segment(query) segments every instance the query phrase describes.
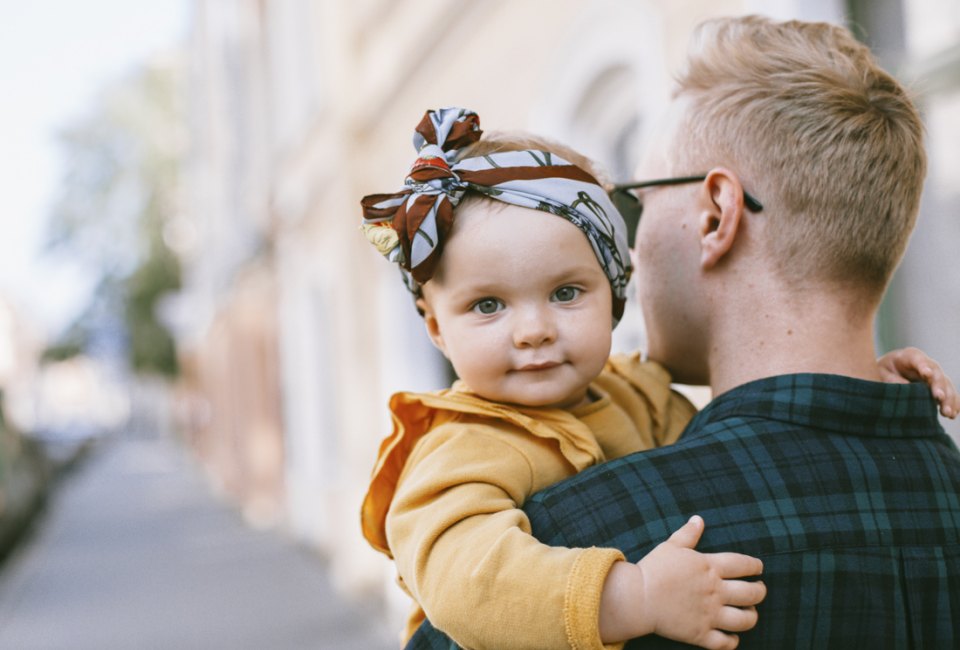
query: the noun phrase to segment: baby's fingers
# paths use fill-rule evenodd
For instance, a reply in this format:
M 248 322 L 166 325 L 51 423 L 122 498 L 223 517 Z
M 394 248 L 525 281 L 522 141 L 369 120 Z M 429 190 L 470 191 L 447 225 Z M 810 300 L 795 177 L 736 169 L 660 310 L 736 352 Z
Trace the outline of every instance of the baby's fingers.
M 941 415 L 951 418 L 955 418 L 960 412 L 960 396 L 952 382 L 941 369 L 940 366 L 934 363 L 932 368 L 929 369 L 929 376 L 925 375 L 924 379 L 930 386 L 931 391 L 935 399 L 939 402 Z
M 758 620 L 758 614 L 756 608 L 752 607 L 746 608 L 728 607 L 724 607 L 718 614 L 715 627 L 721 630 L 732 632 L 743 632 L 752 629 L 756 624 Z
M 761 560 L 753 557 L 736 553 L 727 552 L 721 553 L 705 554 L 711 565 L 717 572 L 720 577 L 726 579 L 760 575 L 763 570 L 763 564 Z
M 752 582 L 736 580 L 725 580 L 722 587 L 722 596 L 724 604 L 736 607 L 747 607 L 756 605 L 762 602 L 766 596 L 767 590 L 763 582 Z
M 926 380 L 925 372 L 930 370 L 930 364 L 935 362 L 918 348 L 913 347 L 894 350 L 883 355 L 877 359 L 882 381 L 889 383 L 906 383 L 910 381 Z
M 697 644 L 709 650 L 733 650 L 738 647 L 739 641 L 739 637 L 735 634 L 729 634 L 716 629 L 708 631 L 706 636 Z
M 946 417 L 955 418 L 960 412 L 960 395 L 939 364 L 917 348 L 906 348 L 887 353 L 877 360 L 882 380 L 891 383 L 901 383 L 905 380 L 922 381 L 928 385 L 932 394 L 939 404 L 940 413 Z
M 946 417 L 955 418 L 960 411 L 960 396 L 952 382 L 937 363 L 927 358 L 926 363 L 916 369 L 920 377 L 929 387 L 932 394 L 939 404 L 941 414 Z

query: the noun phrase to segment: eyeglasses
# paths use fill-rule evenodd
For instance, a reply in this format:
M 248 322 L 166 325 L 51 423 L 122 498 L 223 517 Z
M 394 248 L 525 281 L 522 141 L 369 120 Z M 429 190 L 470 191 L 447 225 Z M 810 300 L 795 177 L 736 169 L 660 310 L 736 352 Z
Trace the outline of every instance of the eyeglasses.
M 696 175 L 626 183 L 614 185 L 609 194 L 610 198 L 625 220 L 628 232 L 628 239 L 631 246 L 633 245 L 636 230 L 643 212 L 643 204 L 640 198 L 633 190 L 650 187 L 675 185 L 699 182 L 706 179 L 706 175 Z M 763 210 L 762 204 L 744 189 L 743 196 L 744 204 L 751 212 L 759 212 Z

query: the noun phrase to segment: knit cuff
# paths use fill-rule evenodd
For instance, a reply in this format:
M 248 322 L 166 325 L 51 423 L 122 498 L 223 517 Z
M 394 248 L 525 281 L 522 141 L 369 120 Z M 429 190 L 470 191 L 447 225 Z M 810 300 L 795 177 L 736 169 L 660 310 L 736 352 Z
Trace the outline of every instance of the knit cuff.
M 605 645 L 601 642 L 599 630 L 599 613 L 602 590 L 609 571 L 615 562 L 625 560 L 624 555 L 617 549 L 592 547 L 584 550 L 573 564 L 567 584 L 564 599 L 564 623 L 570 647 L 574 650 L 621 650 L 623 643 Z

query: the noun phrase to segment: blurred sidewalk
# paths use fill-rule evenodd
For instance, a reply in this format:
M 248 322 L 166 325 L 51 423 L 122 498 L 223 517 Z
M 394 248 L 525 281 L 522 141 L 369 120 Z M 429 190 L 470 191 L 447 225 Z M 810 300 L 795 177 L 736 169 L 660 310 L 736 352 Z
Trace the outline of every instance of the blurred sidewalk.
M 0 576 L 0 650 L 220 649 L 389 649 L 397 646 L 374 609 L 346 603 L 333 592 L 319 557 L 283 538 L 280 534 L 249 529 L 234 512 L 214 499 L 196 467 L 176 444 L 163 438 L 108 441 L 58 487 L 40 524 L 21 549 L 12 555 Z

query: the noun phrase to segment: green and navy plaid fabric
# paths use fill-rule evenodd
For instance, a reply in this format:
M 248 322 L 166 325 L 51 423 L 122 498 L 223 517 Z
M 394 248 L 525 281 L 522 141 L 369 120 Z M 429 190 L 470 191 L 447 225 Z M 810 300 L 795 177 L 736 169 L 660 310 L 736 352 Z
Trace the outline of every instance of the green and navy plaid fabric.
M 641 558 L 695 513 L 704 516 L 706 527 L 699 551 L 735 551 L 761 557 L 768 591 L 756 629 L 741 636 L 741 648 L 960 648 L 960 452 L 938 424 L 936 407 L 925 384 L 882 384 L 829 375 L 802 374 L 769 378 L 741 386 L 717 398 L 692 421 L 678 444 L 599 465 L 534 496 L 525 506 L 536 537 L 553 546 L 618 546 L 632 562 Z M 449 648 L 451 642 L 425 624 L 408 648 Z M 657 637 L 646 637 L 627 644 L 629 648 L 686 647 Z

